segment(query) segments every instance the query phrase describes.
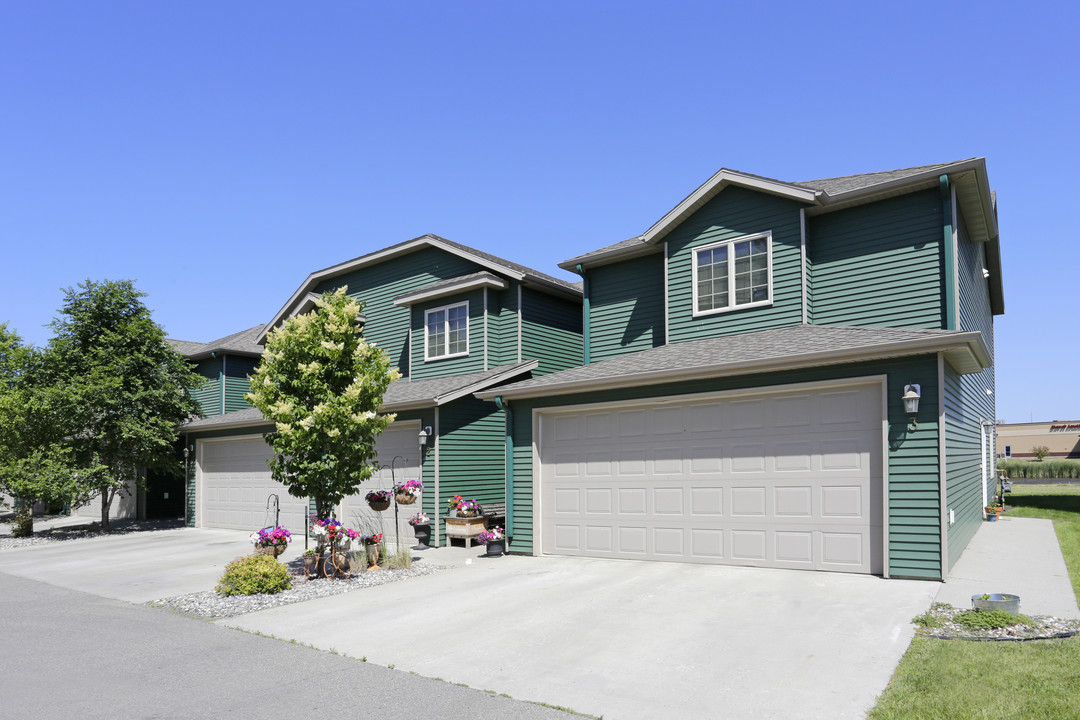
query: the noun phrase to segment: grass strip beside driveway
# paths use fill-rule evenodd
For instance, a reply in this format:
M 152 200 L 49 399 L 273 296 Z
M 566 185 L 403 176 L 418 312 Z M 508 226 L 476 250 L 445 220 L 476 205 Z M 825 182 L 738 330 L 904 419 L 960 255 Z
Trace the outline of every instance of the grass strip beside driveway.
M 944 641 L 916 636 L 875 708 L 868 715 L 869 720 L 915 720 L 1024 718 L 1034 720 L 1080 717 L 1080 637 L 1019 643 L 1005 642 Z M 1009 516 L 1052 519 L 1075 593 L 1080 597 L 1080 485 L 1017 485 L 1006 503 Z

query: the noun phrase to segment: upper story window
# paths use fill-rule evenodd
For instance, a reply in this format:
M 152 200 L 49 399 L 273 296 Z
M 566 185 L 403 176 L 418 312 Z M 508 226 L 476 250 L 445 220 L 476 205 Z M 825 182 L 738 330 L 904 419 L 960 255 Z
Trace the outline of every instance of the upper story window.
M 468 332 L 469 306 L 468 301 L 425 311 L 425 359 L 429 360 L 464 355 L 468 355 Z
M 715 243 L 695 249 L 693 253 L 693 293 L 694 315 L 712 314 L 745 307 L 772 304 L 772 294 L 771 233 L 764 233 Z

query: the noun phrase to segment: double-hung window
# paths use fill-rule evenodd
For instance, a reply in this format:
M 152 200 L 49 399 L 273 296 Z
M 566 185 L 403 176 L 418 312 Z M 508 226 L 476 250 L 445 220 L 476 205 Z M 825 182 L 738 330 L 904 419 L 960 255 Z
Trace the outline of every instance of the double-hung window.
M 694 315 L 712 314 L 745 307 L 772 304 L 772 294 L 771 233 L 763 233 L 719 242 L 696 248 L 693 253 L 693 301 Z
M 464 355 L 468 355 L 468 331 L 469 305 L 467 301 L 462 303 L 426 310 L 425 315 L 425 359 L 429 360 Z

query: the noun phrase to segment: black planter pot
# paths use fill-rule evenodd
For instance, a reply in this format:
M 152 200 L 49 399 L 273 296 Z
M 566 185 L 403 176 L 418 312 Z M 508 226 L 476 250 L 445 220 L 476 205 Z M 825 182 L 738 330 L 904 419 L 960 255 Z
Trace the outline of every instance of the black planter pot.
M 487 549 L 486 556 L 491 557 L 497 557 L 506 553 L 506 542 L 504 538 L 503 540 L 497 540 L 488 542 L 486 546 Z
M 414 532 L 418 545 L 416 549 L 427 549 L 431 531 L 431 527 L 428 523 L 423 525 L 413 525 Z

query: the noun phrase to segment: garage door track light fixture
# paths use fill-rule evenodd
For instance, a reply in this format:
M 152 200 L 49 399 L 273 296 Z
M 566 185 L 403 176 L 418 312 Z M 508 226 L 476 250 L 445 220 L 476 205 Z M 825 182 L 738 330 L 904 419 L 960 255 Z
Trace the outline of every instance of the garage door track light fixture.
M 913 430 L 917 429 L 917 420 L 915 416 L 918 411 L 919 402 L 921 395 L 921 388 L 919 384 L 909 384 L 904 386 L 904 393 L 902 397 L 905 411 L 910 416 L 910 429 Z

